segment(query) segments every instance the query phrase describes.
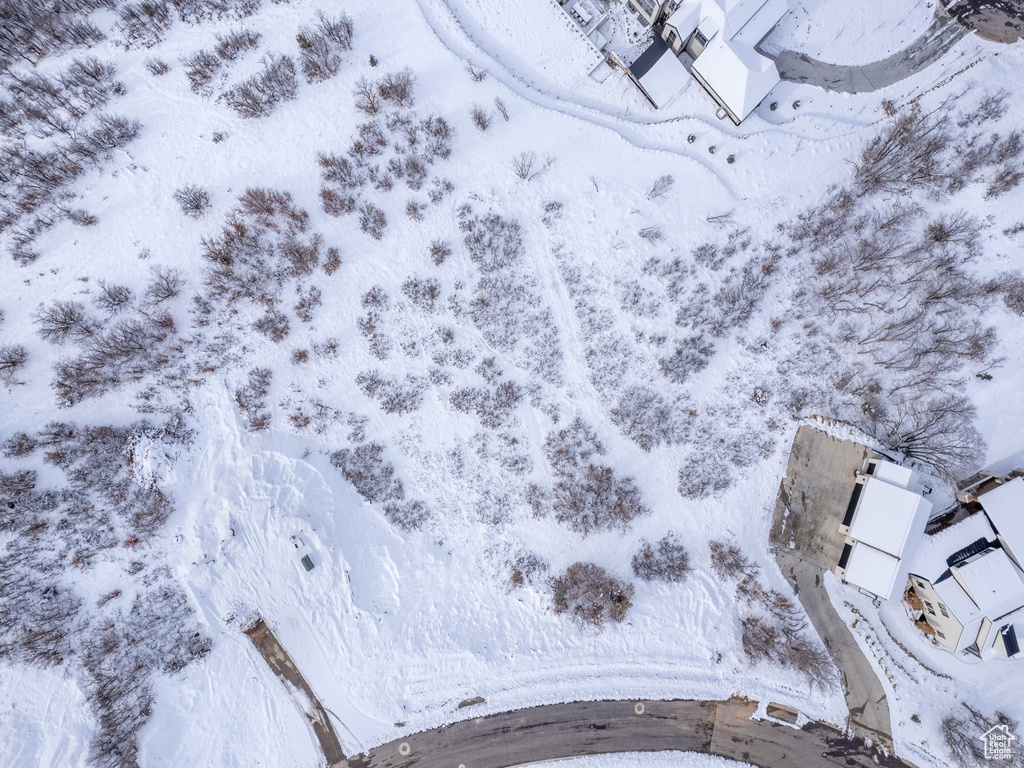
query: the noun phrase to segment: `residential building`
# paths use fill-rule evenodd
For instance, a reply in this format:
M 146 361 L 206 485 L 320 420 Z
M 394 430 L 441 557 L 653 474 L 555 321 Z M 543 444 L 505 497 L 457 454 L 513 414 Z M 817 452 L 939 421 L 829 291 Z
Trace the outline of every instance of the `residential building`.
M 1018 477 L 992 486 L 982 495 L 971 499 L 980 505 L 980 511 L 931 536 L 927 536 L 910 571 L 911 585 L 924 604 L 923 617 L 935 631 L 937 641 L 949 650 L 982 658 L 1013 657 L 1019 654 L 1019 638 L 1024 631 L 1024 570 L 1020 569 L 1024 554 L 1024 478 Z
M 871 459 L 857 478 L 851 499 L 839 531 L 845 538 L 843 550 L 836 571 L 843 581 L 871 595 L 888 600 L 903 593 L 910 567 L 921 541 L 933 505 L 919 493 L 916 473 L 909 469 L 881 459 Z
M 786 0 L 663 0 L 628 0 L 639 17 L 655 29 L 657 37 L 650 49 L 634 63 L 644 63 L 649 71 L 653 65 L 647 53 L 656 54 L 658 63 L 669 56 L 677 58 L 685 52 L 685 58 L 693 61 L 688 70 L 719 105 L 719 117 L 728 116 L 737 126 L 764 99 L 780 79 L 773 61 L 759 53 L 756 48 L 789 10 Z M 655 99 L 631 66 L 635 81 L 657 107 L 666 106 Z M 677 69 L 667 60 L 660 67 L 665 74 L 672 70 L 677 77 L 686 66 Z M 661 88 L 662 102 L 671 89 Z

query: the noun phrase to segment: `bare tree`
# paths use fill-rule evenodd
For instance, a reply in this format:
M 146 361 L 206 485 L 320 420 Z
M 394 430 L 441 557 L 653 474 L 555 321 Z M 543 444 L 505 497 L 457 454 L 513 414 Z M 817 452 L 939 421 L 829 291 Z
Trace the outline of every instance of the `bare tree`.
M 654 544 L 646 540 L 641 540 L 641 546 L 632 558 L 632 567 L 634 574 L 645 581 L 658 580 L 674 583 L 682 582 L 690 570 L 689 558 L 684 546 L 680 543 L 674 534 L 670 533 Z
M 0 345 L 0 382 L 10 383 L 17 371 L 23 367 L 29 357 L 26 349 L 23 345 L 17 344 Z
M 503 100 L 499 97 L 495 97 L 494 101 L 495 107 L 504 120 L 507 122 L 510 120 L 509 115 L 507 107 Z
M 614 579 L 601 567 L 592 563 L 576 562 L 553 581 L 553 604 L 556 615 L 566 613 L 581 627 L 602 628 L 606 619 L 622 623 L 632 603 L 633 586 Z
M 174 198 L 178 203 L 183 213 L 192 218 L 201 218 L 210 207 L 210 197 L 208 192 L 203 188 L 196 185 L 187 185 L 175 191 Z
M 478 104 L 474 104 L 471 110 L 471 116 L 475 126 L 482 132 L 484 132 L 490 127 L 491 121 L 491 116 L 483 107 Z

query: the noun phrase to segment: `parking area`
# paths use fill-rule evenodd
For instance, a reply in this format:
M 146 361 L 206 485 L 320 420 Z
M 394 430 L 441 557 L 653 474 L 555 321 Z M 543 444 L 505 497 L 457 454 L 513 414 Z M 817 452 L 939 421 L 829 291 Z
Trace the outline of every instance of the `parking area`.
M 833 607 L 822 581 L 822 574 L 836 565 L 842 552 L 844 540 L 838 529 L 849 506 L 857 472 L 873 453 L 858 443 L 836 438 L 811 426 L 802 426 L 794 439 L 786 474 L 782 482 L 773 518 L 771 544 L 781 570 L 796 592 L 810 619 L 841 673 L 850 717 L 849 726 L 857 735 L 892 746 L 890 713 L 884 690 L 868 660 L 861 651 L 849 629 Z

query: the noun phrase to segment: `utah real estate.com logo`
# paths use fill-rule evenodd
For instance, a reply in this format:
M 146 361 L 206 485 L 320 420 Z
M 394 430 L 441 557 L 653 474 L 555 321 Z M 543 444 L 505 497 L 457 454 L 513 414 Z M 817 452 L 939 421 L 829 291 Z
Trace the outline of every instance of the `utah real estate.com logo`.
M 1016 739 L 1015 735 L 1011 733 L 1008 725 L 1002 724 L 994 727 L 980 736 L 984 746 L 984 757 L 989 760 L 1010 760 L 1012 756 L 1013 743 Z

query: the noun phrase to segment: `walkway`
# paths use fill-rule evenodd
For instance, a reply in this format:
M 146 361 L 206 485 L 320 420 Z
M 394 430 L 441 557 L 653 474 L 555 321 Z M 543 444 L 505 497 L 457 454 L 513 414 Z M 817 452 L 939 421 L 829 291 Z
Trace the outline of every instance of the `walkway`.
M 757 707 L 756 702 L 734 699 L 723 702 L 678 701 L 614 701 L 578 702 L 541 706 L 455 723 L 385 744 L 348 760 L 348 768 L 502 768 L 578 756 L 621 752 L 686 751 L 711 754 L 768 768 L 909 768 L 907 763 L 867 746 L 862 740 L 846 736 L 832 727 L 812 722 L 799 729 L 767 720 L 750 719 Z
M 965 30 L 940 10 L 927 30 L 906 48 L 884 59 L 866 65 L 848 65 L 827 63 L 788 49 L 774 55 L 761 50 L 764 55 L 774 59 L 782 79 L 802 84 L 811 84 L 828 90 L 846 93 L 861 93 L 874 91 L 894 84 L 921 71 L 939 59 L 959 40 L 966 34 Z
M 304 694 L 308 702 L 308 707 L 300 700 L 296 702 L 299 707 L 310 723 L 320 745 L 321 750 L 329 767 L 345 765 L 346 758 L 334 728 L 325 710 L 294 663 L 263 619 L 259 619 L 246 633 L 254 645 L 274 672 L 286 685 L 290 692 Z
M 892 731 L 890 713 L 884 689 L 875 672 L 844 621 L 837 613 L 822 582 L 822 575 L 838 563 L 844 540 L 838 531 L 853 489 L 855 475 L 869 452 L 865 447 L 851 441 L 838 439 L 810 426 L 803 426 L 797 432 L 775 510 L 770 540 L 782 573 L 792 586 L 841 674 L 850 716 L 849 727 L 860 736 L 892 746 Z

